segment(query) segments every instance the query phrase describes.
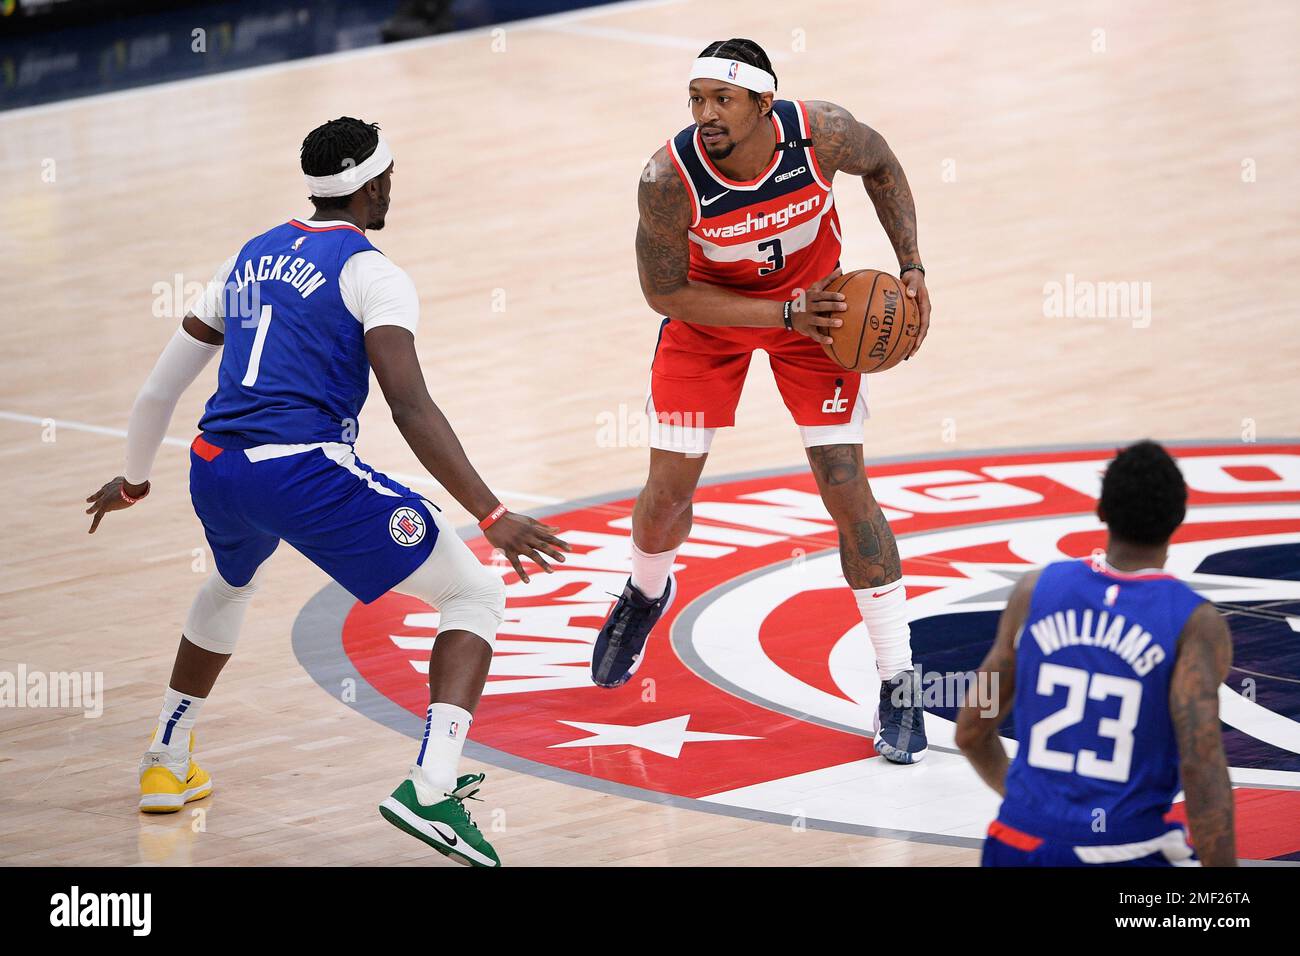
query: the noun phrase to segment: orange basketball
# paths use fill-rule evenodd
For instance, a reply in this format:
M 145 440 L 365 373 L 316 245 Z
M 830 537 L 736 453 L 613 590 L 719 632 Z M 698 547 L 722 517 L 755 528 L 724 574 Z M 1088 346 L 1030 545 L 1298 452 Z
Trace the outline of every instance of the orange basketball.
M 823 346 L 828 356 L 845 370 L 868 373 L 889 370 L 908 354 L 919 334 L 919 310 L 916 300 L 906 296 L 906 286 L 893 275 L 870 269 L 864 269 L 844 274 L 829 284 L 827 290 L 844 294 L 847 310 L 834 314 L 843 321 L 842 326 L 829 330 L 834 344 Z

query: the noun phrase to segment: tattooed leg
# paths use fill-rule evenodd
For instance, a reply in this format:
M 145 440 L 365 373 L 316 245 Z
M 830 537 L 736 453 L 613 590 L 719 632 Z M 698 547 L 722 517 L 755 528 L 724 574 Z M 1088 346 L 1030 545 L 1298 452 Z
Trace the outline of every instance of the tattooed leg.
M 864 468 L 862 446 L 854 443 L 811 447 L 806 450 L 822 499 L 837 525 L 842 568 L 847 583 L 854 589 L 884 586 L 901 578 L 901 565 L 894 536 L 870 489 Z

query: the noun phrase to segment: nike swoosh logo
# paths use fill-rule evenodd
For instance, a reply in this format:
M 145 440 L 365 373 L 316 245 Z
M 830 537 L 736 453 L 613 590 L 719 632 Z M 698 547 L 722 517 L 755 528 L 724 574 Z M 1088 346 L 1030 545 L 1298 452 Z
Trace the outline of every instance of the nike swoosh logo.
M 897 589 L 899 585 L 896 586 L 887 590 L 883 592 L 873 592 L 872 597 L 877 598 L 881 597 L 893 592 Z
M 429 822 L 429 827 L 450 846 L 457 846 L 458 839 L 454 832 L 448 833 L 444 832 L 443 828 L 436 823 Z
M 731 190 L 724 190 L 723 192 L 708 198 L 701 197 L 700 201 L 702 206 L 706 206 L 711 204 L 717 200 L 728 194 Z

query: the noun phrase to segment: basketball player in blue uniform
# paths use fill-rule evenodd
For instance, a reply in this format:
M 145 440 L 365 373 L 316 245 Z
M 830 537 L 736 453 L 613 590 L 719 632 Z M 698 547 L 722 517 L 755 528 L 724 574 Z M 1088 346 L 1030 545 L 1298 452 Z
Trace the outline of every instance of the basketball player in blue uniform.
M 211 780 L 193 759 L 193 727 L 205 700 L 234 648 L 248 602 L 258 587 L 261 568 L 283 539 L 367 604 L 393 589 L 420 598 L 440 611 L 439 633 L 429 663 L 430 702 L 420 753 L 407 778 L 379 808 L 389 822 L 463 864 L 497 867 L 499 859 L 464 809 L 463 800 L 477 793 L 483 774 L 457 776 L 457 765 L 484 684 L 504 606 L 503 581 L 475 558 L 436 505 L 357 459 L 353 446 L 372 368 L 400 432 L 429 473 L 470 513 L 526 582 L 522 556 L 546 570 L 569 549 L 552 528 L 506 510 L 470 464 L 453 430 L 428 394 L 413 342 L 420 304 L 411 279 L 371 245 L 366 232 L 384 228 L 395 162 L 377 126 L 345 116 L 315 129 L 303 141 L 300 160 L 316 215 L 289 221 L 253 238 L 220 267 L 163 352 L 131 411 L 125 472 L 88 498 L 93 534 L 105 513 L 132 506 L 150 493 L 149 473 L 180 395 L 223 345 L 216 393 L 210 398 L 191 449 L 190 491 L 217 566 L 192 603 L 153 738 L 140 764 L 141 811 L 171 813 L 211 792 Z
M 1109 526 L 1105 557 L 1057 562 L 1021 579 L 1014 589 L 981 672 L 990 675 L 999 703 L 993 714 L 969 704 L 958 713 L 957 743 L 984 780 L 1005 798 L 984 845 L 985 866 L 1159 866 L 1186 865 L 1235 866 L 1232 796 L 1218 716 L 1218 689 L 1232 661 L 1229 630 L 1213 605 L 1163 570 L 1170 538 L 1185 516 L 1187 488 L 1174 460 L 1156 442 L 1142 441 L 1121 451 L 1105 471 L 1097 514 Z M 997 730 L 1014 702 L 1017 753 L 1010 765 Z M 1165 820 L 1179 789 L 1180 775 L 1194 852 L 1181 825 Z

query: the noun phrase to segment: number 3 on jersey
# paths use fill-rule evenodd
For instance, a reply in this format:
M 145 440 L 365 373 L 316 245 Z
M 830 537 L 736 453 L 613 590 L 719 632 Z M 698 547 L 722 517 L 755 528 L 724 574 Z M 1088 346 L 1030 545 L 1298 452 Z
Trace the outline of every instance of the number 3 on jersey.
M 758 275 L 766 275 L 779 270 L 784 266 L 785 262 L 779 237 L 763 242 L 757 245 L 759 251 L 768 253 L 766 264 L 758 269 Z

